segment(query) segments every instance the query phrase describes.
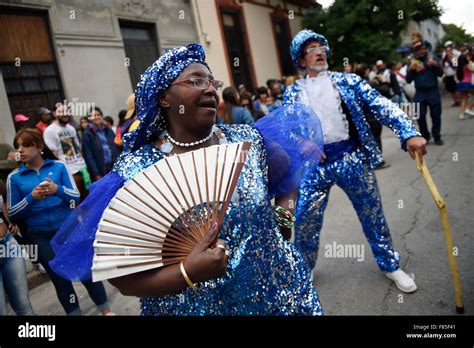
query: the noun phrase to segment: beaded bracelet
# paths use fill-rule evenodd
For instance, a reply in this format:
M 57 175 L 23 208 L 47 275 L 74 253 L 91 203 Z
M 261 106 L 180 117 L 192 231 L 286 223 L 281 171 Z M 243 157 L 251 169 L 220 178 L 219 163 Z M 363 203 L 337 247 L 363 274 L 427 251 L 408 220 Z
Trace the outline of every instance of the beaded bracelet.
M 272 207 L 274 208 L 274 215 L 277 221 L 279 226 L 281 227 L 290 229 L 293 228 L 296 218 L 293 213 L 280 206 L 276 206 Z

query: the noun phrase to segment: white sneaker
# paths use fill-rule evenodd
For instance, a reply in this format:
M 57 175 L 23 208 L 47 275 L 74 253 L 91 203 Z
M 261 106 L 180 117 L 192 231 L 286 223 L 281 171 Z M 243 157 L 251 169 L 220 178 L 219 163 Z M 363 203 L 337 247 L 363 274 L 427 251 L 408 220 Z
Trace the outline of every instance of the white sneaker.
M 409 293 L 413 292 L 417 290 L 417 287 L 413 279 L 409 276 L 408 276 L 403 270 L 399 269 L 395 271 L 390 273 L 385 273 L 386 276 L 390 279 L 394 281 L 397 288 L 404 292 Z
M 471 116 L 474 116 L 474 111 L 471 109 L 467 109 L 466 108 L 465 113 Z
M 465 120 L 465 116 L 464 113 L 460 113 L 462 114 L 459 114 L 459 119 L 461 120 Z

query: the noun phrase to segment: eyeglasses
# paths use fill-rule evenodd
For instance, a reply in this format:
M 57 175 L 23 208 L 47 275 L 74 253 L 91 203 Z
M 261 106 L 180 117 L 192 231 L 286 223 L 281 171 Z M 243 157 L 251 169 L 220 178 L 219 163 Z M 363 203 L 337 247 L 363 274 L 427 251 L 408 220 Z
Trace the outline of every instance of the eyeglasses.
M 208 89 L 211 84 L 217 91 L 221 89 L 224 85 L 224 82 L 223 82 L 219 80 L 212 80 L 205 78 L 189 78 L 191 79 L 187 79 L 172 83 L 172 85 L 179 84 L 192 84 L 195 88 L 204 90 L 204 89 Z
M 318 53 L 326 52 L 328 50 L 328 46 L 315 46 L 308 48 L 305 53 L 305 54 Z

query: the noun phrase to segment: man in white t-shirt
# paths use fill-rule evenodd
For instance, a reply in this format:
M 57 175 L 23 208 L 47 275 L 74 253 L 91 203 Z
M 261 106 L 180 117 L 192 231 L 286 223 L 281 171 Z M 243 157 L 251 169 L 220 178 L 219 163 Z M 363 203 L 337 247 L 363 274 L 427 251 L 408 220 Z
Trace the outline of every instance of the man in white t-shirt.
M 64 162 L 72 175 L 79 190 L 81 197 L 81 202 L 87 195 L 87 190 L 84 183 L 84 170 L 86 170 L 86 164 L 81 152 L 81 146 L 75 128 L 69 124 L 70 120 L 70 115 L 69 111 L 65 105 L 59 104 L 54 113 L 56 120 L 46 128 L 43 135 L 45 143 L 48 147 L 60 161 Z
M 441 63 L 443 64 L 444 76 L 444 81 L 446 90 L 450 93 L 453 103 L 451 106 L 460 106 L 460 99 L 456 89 L 457 82 L 456 79 L 457 61 L 462 52 L 455 49 L 452 41 L 448 40 L 445 44 L 445 49 L 443 52 L 442 59 Z

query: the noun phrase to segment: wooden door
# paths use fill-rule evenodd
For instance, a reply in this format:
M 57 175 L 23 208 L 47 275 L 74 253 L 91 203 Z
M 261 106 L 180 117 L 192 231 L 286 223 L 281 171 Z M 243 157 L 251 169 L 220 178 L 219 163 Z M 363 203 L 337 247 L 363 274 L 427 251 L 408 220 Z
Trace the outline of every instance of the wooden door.
M 53 110 L 55 104 L 64 98 L 61 82 L 50 39 L 46 13 L 37 12 L 27 13 L 14 12 L 10 10 L 0 14 L 0 66 L 12 116 L 20 113 L 29 116 L 32 124 L 35 123 L 34 110 L 39 107 L 46 107 Z
M 154 25 L 129 22 L 121 22 L 120 27 L 125 49 L 126 57 L 129 63 L 129 71 L 133 91 L 140 79 L 141 74 L 143 74 L 148 67 L 154 63 L 159 56 L 156 37 L 155 29 Z

